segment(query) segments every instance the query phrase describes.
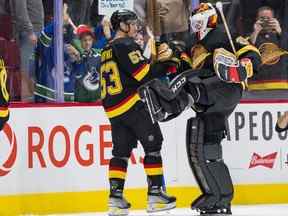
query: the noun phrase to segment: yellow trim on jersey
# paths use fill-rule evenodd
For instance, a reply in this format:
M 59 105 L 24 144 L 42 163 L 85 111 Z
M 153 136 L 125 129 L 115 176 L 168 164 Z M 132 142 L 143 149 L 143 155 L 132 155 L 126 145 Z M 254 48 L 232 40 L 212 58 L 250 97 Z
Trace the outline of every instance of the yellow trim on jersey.
M 211 53 L 204 53 L 200 55 L 195 59 L 194 60 L 192 63 L 192 69 L 196 69 L 201 65 L 203 65 L 201 64 L 205 62 L 204 61 L 207 57 L 211 55 Z
M 1 93 L 5 101 L 8 102 L 9 100 L 9 91 L 8 93 L 6 83 L 7 81 L 7 72 L 5 67 L 4 60 L 2 59 L 0 59 L 0 81 Z
M 146 76 L 150 69 L 150 64 L 146 64 L 141 70 L 134 75 L 134 78 L 138 81 L 140 81 Z
M 107 113 L 108 118 L 112 118 L 120 115 L 126 112 L 131 108 L 140 100 L 141 100 L 139 95 L 137 93 L 134 95 L 122 104 L 118 106 L 117 107 L 117 108 L 112 109 L 108 111 L 107 109 L 106 111 L 106 115 Z
M 239 56 L 240 56 L 245 53 L 250 51 L 254 51 L 255 52 L 260 56 L 261 56 L 260 52 L 255 46 L 251 45 L 246 45 L 248 46 L 245 46 L 236 52 L 236 57 L 239 58 Z
M 162 167 L 160 168 L 145 168 L 146 175 L 152 176 L 153 175 L 162 175 L 163 174 L 163 170 Z
M 109 178 L 117 178 L 124 179 L 125 181 L 126 173 L 126 172 L 115 170 L 110 170 L 109 173 Z
M 4 108 L 6 109 L 0 108 L 0 117 L 3 118 L 8 116 L 9 114 L 9 112 L 8 107 Z

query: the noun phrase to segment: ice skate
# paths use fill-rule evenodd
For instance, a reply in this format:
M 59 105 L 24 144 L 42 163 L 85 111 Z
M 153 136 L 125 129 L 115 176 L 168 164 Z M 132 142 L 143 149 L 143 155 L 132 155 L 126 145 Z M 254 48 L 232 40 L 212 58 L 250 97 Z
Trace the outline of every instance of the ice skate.
M 109 202 L 108 207 L 109 205 L 109 210 L 108 215 L 111 216 L 125 216 L 129 214 L 129 210 L 128 210 L 131 206 L 131 204 L 123 197 L 110 196 L 109 198 Z
M 153 189 L 149 192 L 148 193 L 148 200 L 147 211 L 148 213 L 155 212 L 163 211 L 172 209 L 176 207 L 176 199 L 174 196 L 170 196 L 163 192 L 161 188 L 156 188 L 158 189 Z

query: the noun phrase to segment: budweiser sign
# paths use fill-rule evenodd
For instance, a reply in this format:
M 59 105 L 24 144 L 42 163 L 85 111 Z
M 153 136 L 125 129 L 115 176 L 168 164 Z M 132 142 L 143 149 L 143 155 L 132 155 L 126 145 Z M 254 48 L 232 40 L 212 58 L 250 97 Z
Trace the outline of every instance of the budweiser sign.
M 276 157 L 277 157 L 277 152 L 274 152 L 274 153 L 267 155 L 263 157 L 262 157 L 256 153 L 253 153 L 251 161 L 249 167 L 249 169 L 252 168 L 259 166 L 267 167 L 268 168 L 272 169 L 274 165 Z

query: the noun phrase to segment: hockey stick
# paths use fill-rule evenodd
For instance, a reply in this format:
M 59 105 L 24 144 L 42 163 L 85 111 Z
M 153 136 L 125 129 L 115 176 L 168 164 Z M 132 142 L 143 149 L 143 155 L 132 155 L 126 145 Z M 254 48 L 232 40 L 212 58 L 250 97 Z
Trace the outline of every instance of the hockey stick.
M 236 54 L 236 50 L 232 39 L 230 31 L 228 27 L 226 19 L 224 15 L 223 9 L 223 5 L 222 2 L 218 1 L 216 4 L 216 7 L 219 12 L 223 22 L 225 29 L 227 35 L 231 46 L 234 53 L 235 54 Z
M 151 52 L 152 56 L 152 60 L 153 62 L 157 60 L 157 43 L 161 42 L 160 41 L 161 30 L 161 26 L 160 19 L 158 11 L 157 2 L 156 0 L 148 0 L 147 3 L 147 13 L 148 21 L 147 19 L 148 25 L 148 30 L 147 32 L 151 39 L 152 39 L 154 44 L 152 46 Z M 148 33 L 152 33 L 153 36 L 151 38 L 151 34 Z M 150 32 L 148 31 L 151 30 Z

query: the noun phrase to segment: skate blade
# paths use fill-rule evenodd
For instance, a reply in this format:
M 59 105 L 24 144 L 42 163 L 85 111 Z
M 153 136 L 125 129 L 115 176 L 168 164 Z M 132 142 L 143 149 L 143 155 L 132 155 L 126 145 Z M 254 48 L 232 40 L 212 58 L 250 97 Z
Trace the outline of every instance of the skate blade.
M 108 216 L 127 216 L 129 214 L 129 210 L 127 209 L 123 209 L 116 207 L 109 207 L 109 209 Z
M 216 213 L 203 213 L 205 214 L 200 214 L 200 216 L 228 216 L 233 214 Z
M 149 203 L 147 208 L 147 212 L 149 213 L 158 212 L 174 209 L 176 206 L 176 202 L 171 202 L 173 203 L 164 204 L 166 203 Z

